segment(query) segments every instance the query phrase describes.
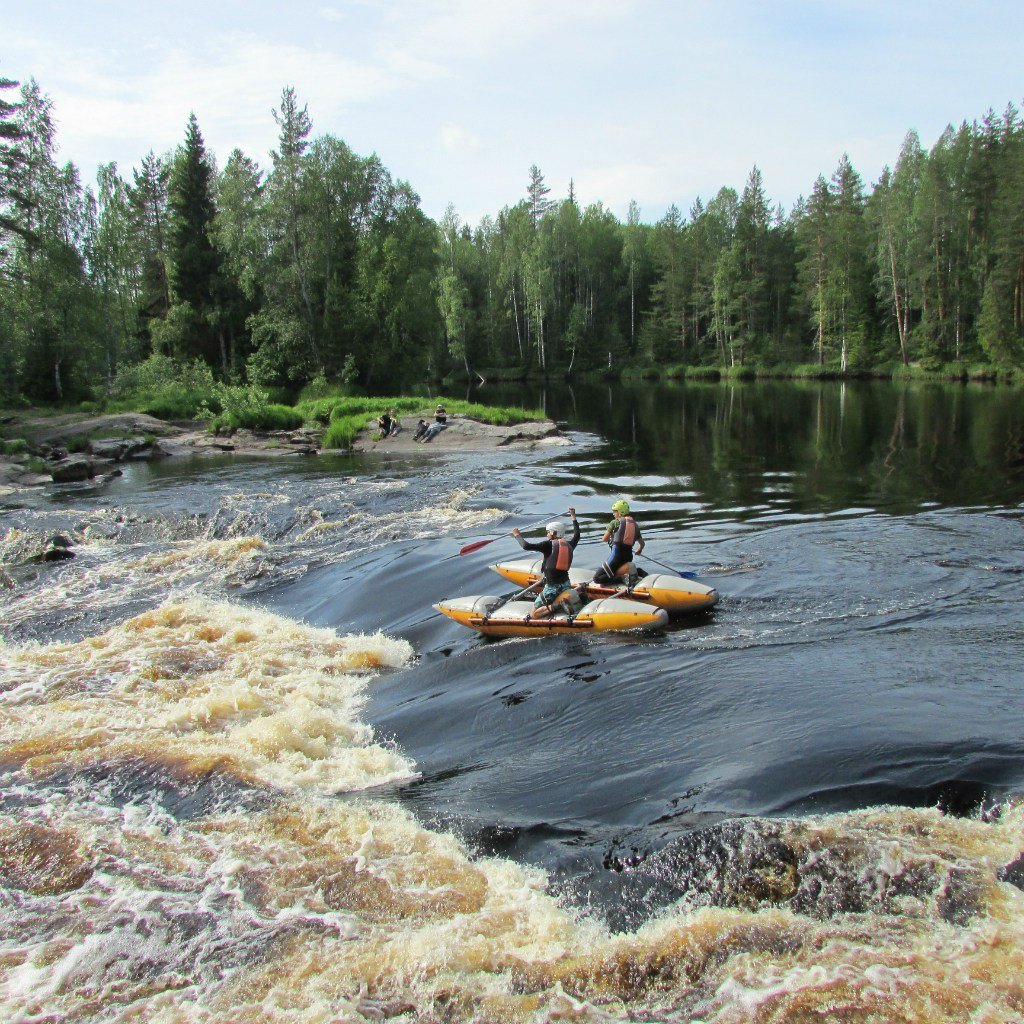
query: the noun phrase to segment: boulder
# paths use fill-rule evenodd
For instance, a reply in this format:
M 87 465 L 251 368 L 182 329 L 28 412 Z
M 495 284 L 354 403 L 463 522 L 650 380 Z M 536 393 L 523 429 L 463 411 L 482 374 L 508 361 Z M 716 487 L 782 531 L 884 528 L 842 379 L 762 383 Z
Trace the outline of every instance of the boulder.
M 53 481 L 59 483 L 78 482 L 90 479 L 94 476 L 95 470 L 91 460 L 84 458 L 67 458 L 55 464 L 50 471 Z

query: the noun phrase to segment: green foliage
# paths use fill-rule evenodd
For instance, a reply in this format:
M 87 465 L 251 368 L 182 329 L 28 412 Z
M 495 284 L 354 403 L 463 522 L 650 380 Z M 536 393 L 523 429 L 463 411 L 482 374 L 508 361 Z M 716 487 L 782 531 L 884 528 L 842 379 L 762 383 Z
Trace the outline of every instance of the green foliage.
M 330 397 L 341 393 L 336 385 L 330 385 L 322 371 L 316 374 L 313 379 L 302 388 L 299 397 L 299 402 L 308 401 Z
M 213 412 L 221 409 L 220 395 L 211 370 L 208 365 L 198 359 L 191 362 L 181 363 L 167 356 L 155 354 L 143 362 L 121 368 L 114 381 L 109 408 L 117 410 L 134 410 L 165 420 L 185 420 L 209 417 Z
M 6 456 L 16 456 L 26 454 L 29 450 L 29 446 L 26 440 L 18 438 L 19 439 L 0 440 L 0 452 Z
M 323 439 L 323 448 L 350 450 L 356 437 L 367 425 L 367 418 L 362 415 L 345 415 L 332 419 Z
M 687 366 L 685 372 L 685 376 L 687 380 L 719 380 L 722 375 L 722 371 L 720 367 L 716 366 Z
M 69 438 L 65 441 L 63 446 L 69 453 L 85 453 L 89 452 L 91 447 L 90 438 L 86 435 L 76 435 Z
M 241 428 L 259 431 L 283 431 L 294 430 L 302 426 L 304 422 L 302 414 L 292 407 L 278 404 L 268 404 L 258 408 L 251 408 L 220 416 L 210 425 L 214 429 L 220 425 L 228 425 L 234 428 Z
M 336 405 L 310 405 L 346 397 L 330 380 L 371 391 L 453 379 L 535 379 L 626 372 L 636 379 L 746 378 L 753 363 L 776 375 L 860 375 L 894 363 L 945 376 L 985 362 L 1000 382 L 1018 379 L 1024 360 L 1019 273 L 1024 261 L 1024 125 L 1015 108 L 946 130 L 929 152 L 911 132 L 893 164 L 870 191 L 845 155 L 831 175 L 819 174 L 793 211 L 773 208 L 756 165 L 741 192 L 727 186 L 685 214 L 673 206 L 657 224 L 644 224 L 634 201 L 623 224 L 598 201 L 582 209 L 572 188 L 565 199 L 553 199 L 536 165 L 519 201 L 471 227 L 451 209 L 438 225 L 424 215 L 411 185 L 394 179 L 376 156 L 362 157 L 332 134 L 314 135 L 310 115 L 289 86 L 274 114 L 279 141 L 265 170 L 235 149 L 219 174 L 192 116 L 181 145 L 170 159 L 147 155 L 128 183 L 111 163 L 99 168 L 96 196 L 83 186 L 73 165 L 59 166 L 52 102 L 32 82 L 0 119 L 11 130 L 10 169 L 0 176 L 0 243 L 5 271 L 0 281 L 0 392 L 10 401 L 68 402 L 109 392 L 112 406 L 139 408 L 170 418 L 190 418 L 222 407 L 211 380 L 186 379 L 195 359 L 232 385 L 246 380 L 268 392 L 263 402 L 225 414 L 259 423 L 274 388 L 303 389 L 298 407 L 309 420 L 327 424 Z M 165 373 L 144 358 L 152 352 L 171 363 Z
M 747 381 L 756 379 L 757 374 L 755 366 L 745 365 L 733 365 L 726 368 L 724 375 L 728 380 Z
M 777 368 L 777 375 L 798 379 L 833 379 L 842 375 L 841 368 L 838 363 L 828 363 L 824 364 L 814 363 L 805 363 L 783 368 Z
M 544 411 L 537 409 L 528 410 L 518 407 L 494 407 L 459 401 L 445 403 L 449 414 L 457 414 L 492 425 L 509 426 L 532 421 L 546 419 Z

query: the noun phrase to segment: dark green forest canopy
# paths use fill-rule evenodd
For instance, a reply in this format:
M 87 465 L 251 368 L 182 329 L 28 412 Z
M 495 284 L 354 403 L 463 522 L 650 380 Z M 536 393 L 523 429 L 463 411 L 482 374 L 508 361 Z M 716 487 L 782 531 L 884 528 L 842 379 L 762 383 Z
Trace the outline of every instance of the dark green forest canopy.
M 798 366 L 845 374 L 920 365 L 1018 369 L 1024 361 L 1024 127 L 1015 106 L 945 131 L 928 151 L 913 131 L 877 182 L 868 187 L 846 156 L 788 212 L 773 204 L 756 165 L 740 192 L 728 186 L 683 214 L 674 205 L 656 224 L 643 223 L 635 201 L 624 223 L 599 202 L 581 208 L 574 194 L 554 200 L 538 166 L 528 168 L 522 198 L 471 227 L 450 207 L 438 224 L 424 214 L 412 185 L 394 179 L 376 156 L 359 156 L 335 135 L 314 135 L 312 119 L 292 88 L 284 89 L 275 116 L 278 143 L 266 168 L 236 149 L 218 169 L 194 115 L 188 117 L 181 145 L 170 155 L 147 154 L 127 178 L 112 163 L 99 168 L 95 188 L 84 186 L 73 164 L 58 165 L 52 104 L 37 84 L 0 79 L 0 388 L 5 398 L 64 402 L 108 395 L 126 371 L 156 356 L 184 367 L 199 361 L 225 383 L 296 389 L 321 377 L 379 391 L 451 376 L 557 374 L 653 369 L 695 373 Z

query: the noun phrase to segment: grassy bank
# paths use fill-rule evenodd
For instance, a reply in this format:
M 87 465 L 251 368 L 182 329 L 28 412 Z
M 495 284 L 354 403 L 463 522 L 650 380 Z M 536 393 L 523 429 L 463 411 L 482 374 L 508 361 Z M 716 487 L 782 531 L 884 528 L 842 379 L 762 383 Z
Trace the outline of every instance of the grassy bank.
M 838 364 L 788 364 L 769 366 L 754 364 L 730 366 L 631 366 L 622 371 L 620 379 L 631 382 L 747 380 L 766 379 L 789 380 L 889 380 L 899 382 L 978 382 L 1017 385 L 1024 383 L 1024 369 L 958 362 L 946 363 L 918 363 L 907 366 L 897 363 L 870 368 L 843 368 Z
M 321 398 L 300 401 L 296 408 L 308 422 L 327 426 L 323 442 L 323 447 L 350 449 L 357 435 L 385 411 L 392 412 L 400 416 L 415 416 L 431 420 L 437 403 L 444 405 L 449 415 L 459 415 L 485 423 L 504 426 L 544 419 L 543 410 L 517 407 L 495 407 L 441 397 L 427 400 L 421 397 L 398 397 L 364 398 L 345 397 Z

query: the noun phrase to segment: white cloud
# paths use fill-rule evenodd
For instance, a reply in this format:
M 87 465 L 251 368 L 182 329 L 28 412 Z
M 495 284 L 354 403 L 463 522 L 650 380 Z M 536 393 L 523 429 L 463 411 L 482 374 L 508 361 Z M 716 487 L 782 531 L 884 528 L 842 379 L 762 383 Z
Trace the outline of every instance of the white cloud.
M 462 126 L 448 122 L 440 126 L 441 143 L 445 151 L 453 155 L 464 156 L 468 153 L 479 153 L 484 151 L 485 147 L 482 139 Z

